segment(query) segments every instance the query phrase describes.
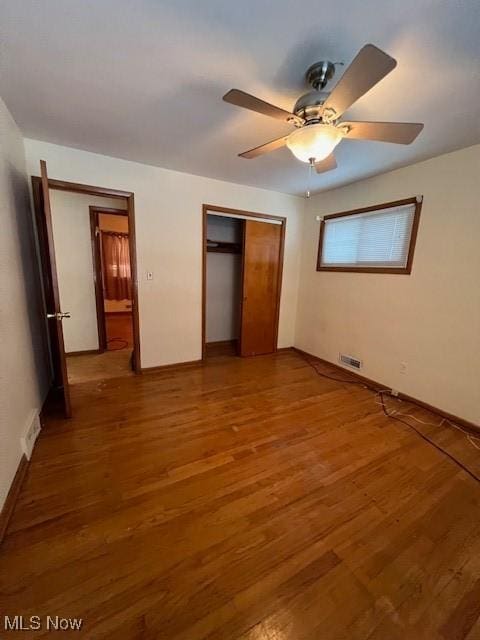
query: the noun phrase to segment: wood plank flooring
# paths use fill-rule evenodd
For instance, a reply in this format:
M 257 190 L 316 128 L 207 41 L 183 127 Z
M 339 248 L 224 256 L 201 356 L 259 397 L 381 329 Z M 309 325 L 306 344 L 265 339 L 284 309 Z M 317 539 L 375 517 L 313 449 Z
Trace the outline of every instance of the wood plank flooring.
M 251 359 L 219 357 L 192 368 L 76 385 L 72 390 L 73 420 L 49 420 L 41 434 L 0 554 L 0 613 L 5 614 L 77 616 L 83 619 L 82 630 L 71 635 L 86 638 L 201 640 L 206 639 L 279 640 L 474 640 L 480 638 L 480 485 L 407 427 L 383 416 L 369 391 L 319 377 L 297 353 L 285 352 Z M 479 473 L 478 454 L 461 434 L 449 428 L 423 427 L 427 433 Z M 408 407 L 421 419 L 437 422 L 436 416 Z M 20 634 L 25 638 L 46 636 L 44 629 Z
M 205 347 L 206 357 L 208 358 L 224 356 L 238 356 L 238 342 L 235 338 L 235 340 L 222 341 L 209 343 L 206 343 Z
M 133 347 L 133 318 L 131 313 L 119 312 L 121 313 L 110 313 L 105 315 L 105 321 L 107 341 L 107 349 L 113 351 L 125 348 L 129 349 L 131 351 Z

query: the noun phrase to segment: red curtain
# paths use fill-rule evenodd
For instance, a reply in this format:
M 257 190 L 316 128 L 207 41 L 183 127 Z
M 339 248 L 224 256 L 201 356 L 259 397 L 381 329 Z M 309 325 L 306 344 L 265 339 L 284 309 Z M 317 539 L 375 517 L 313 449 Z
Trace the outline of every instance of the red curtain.
M 124 300 L 132 298 L 132 290 L 130 264 L 128 234 L 109 232 L 102 232 L 102 243 L 103 273 L 105 298 L 111 300 Z

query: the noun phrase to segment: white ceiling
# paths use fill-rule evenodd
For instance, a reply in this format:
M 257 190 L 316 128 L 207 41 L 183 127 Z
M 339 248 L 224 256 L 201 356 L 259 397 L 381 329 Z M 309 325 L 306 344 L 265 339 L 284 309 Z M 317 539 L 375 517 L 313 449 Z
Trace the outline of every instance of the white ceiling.
M 332 2 L 279 0 L 0 0 L 2 71 L 0 92 L 25 136 L 172 169 L 290 193 L 304 193 L 309 169 L 284 149 L 254 160 L 238 159 L 237 153 L 289 132 L 290 128 L 278 121 L 228 105 L 220 99 L 229 88 L 237 87 L 289 110 L 307 88 L 302 77 L 309 64 L 324 58 L 349 63 L 365 42 L 375 44 L 397 59 L 399 66 L 344 115 L 350 119 L 412 121 L 425 123 L 425 129 L 411 146 L 355 141 L 342 142 L 336 152 L 339 167 L 335 171 L 314 177 L 311 191 L 322 191 L 480 141 L 480 3 L 476 0 L 336 0 Z

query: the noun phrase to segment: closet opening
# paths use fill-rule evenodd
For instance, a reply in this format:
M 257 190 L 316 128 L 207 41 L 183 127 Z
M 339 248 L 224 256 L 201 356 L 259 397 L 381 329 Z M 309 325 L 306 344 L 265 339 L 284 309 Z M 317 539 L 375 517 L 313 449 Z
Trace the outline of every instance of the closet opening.
M 286 218 L 203 204 L 203 278 L 202 357 L 235 356 L 251 356 L 271 353 L 277 350 L 278 325 Z
M 231 355 L 238 355 L 239 351 L 240 328 L 242 264 L 244 221 L 230 217 L 207 215 L 206 226 L 206 337 L 206 342 L 205 346 L 206 356 Z

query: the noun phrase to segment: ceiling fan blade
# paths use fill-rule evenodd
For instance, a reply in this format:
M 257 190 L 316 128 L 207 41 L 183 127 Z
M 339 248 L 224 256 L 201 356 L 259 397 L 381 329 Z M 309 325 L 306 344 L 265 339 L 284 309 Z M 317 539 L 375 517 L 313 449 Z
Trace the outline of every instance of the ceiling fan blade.
M 375 122 L 342 122 L 341 126 L 349 127 L 349 131 L 345 135 L 345 139 L 359 139 L 372 140 L 402 144 L 406 145 L 412 143 L 422 130 L 424 125 L 420 123 Z
M 396 67 L 396 60 L 372 44 L 367 44 L 361 49 L 330 94 L 323 106 L 323 114 L 331 120 L 337 118 L 384 77 Z
M 238 154 L 239 156 L 247 159 L 251 159 L 280 148 L 286 145 L 286 141 L 288 136 L 283 137 L 279 138 L 242 153 Z
M 228 103 L 257 112 L 258 113 L 292 124 L 296 123 L 300 124 L 305 121 L 292 113 L 266 102 L 240 90 L 236 89 L 232 89 L 223 96 L 223 100 Z
M 334 169 L 338 166 L 335 158 L 333 154 L 328 155 L 324 160 L 315 163 L 315 168 L 317 173 L 323 173 Z

